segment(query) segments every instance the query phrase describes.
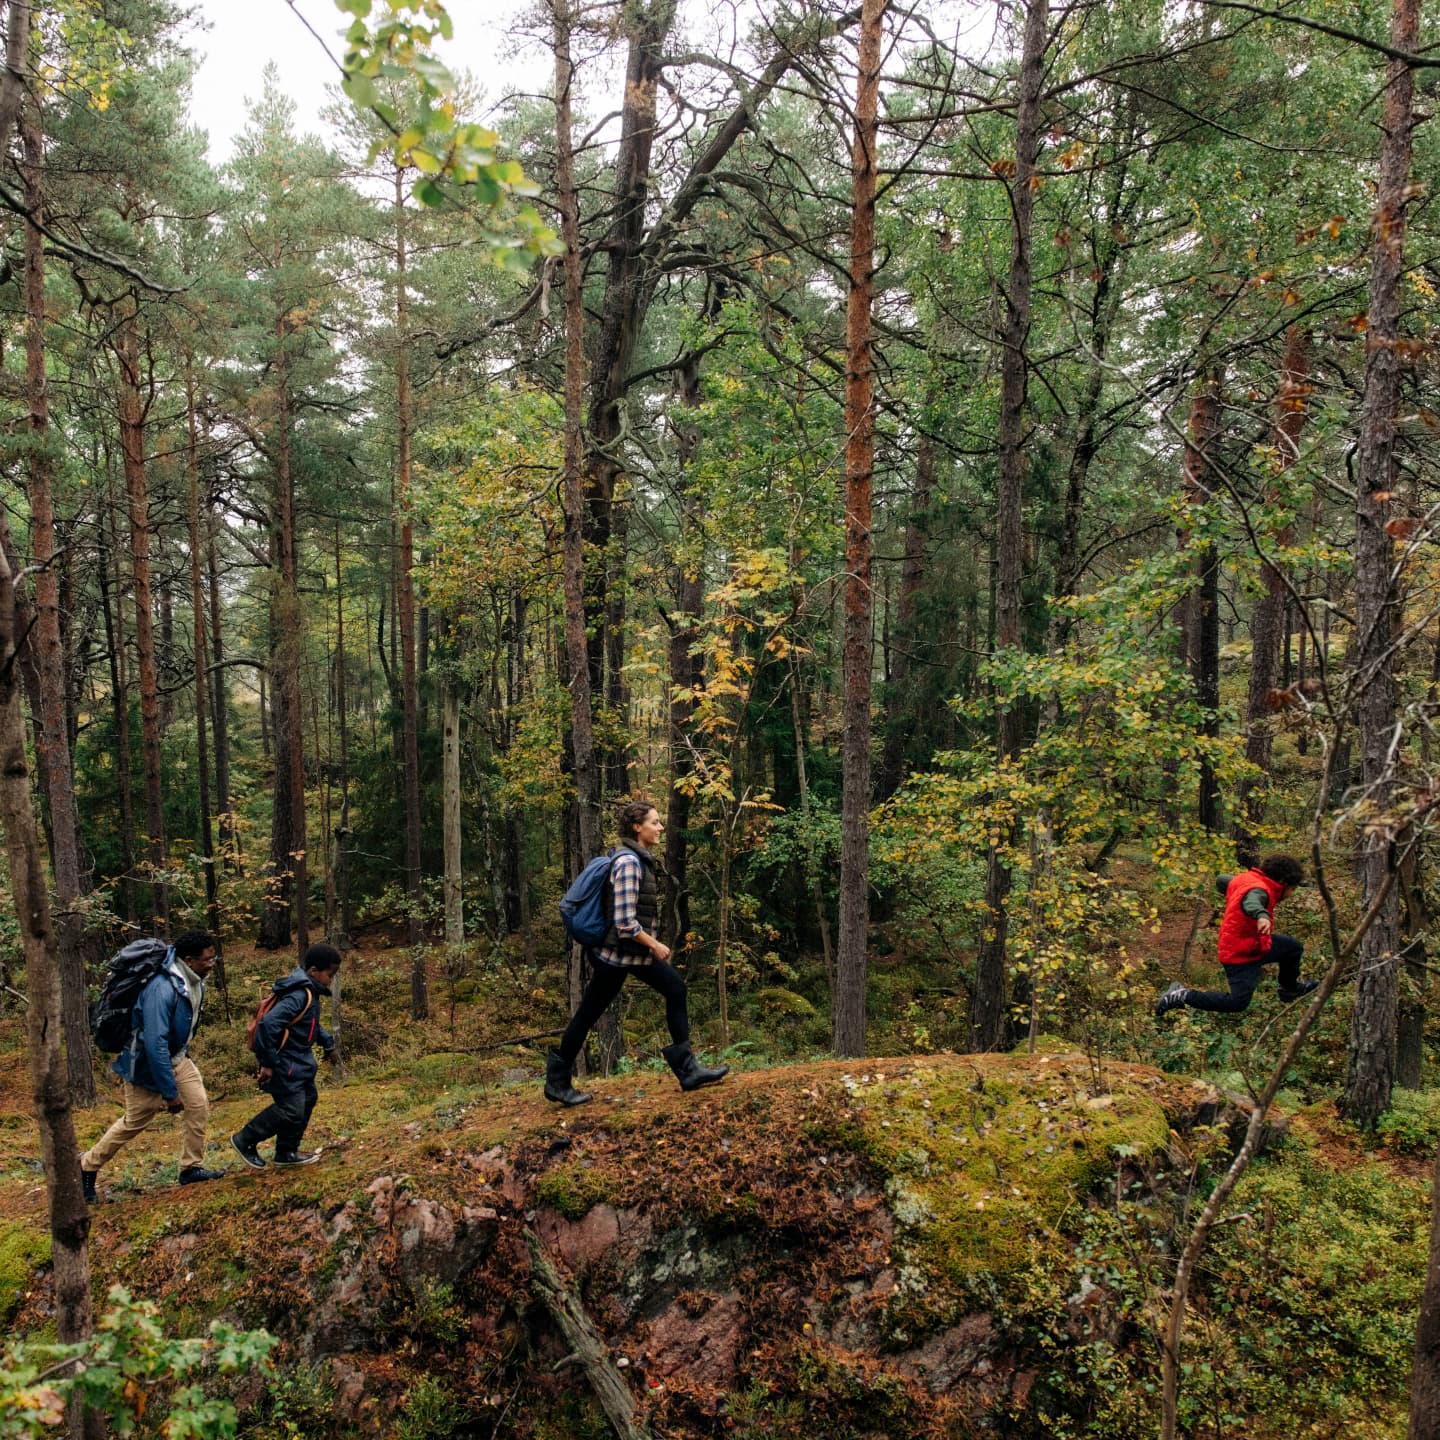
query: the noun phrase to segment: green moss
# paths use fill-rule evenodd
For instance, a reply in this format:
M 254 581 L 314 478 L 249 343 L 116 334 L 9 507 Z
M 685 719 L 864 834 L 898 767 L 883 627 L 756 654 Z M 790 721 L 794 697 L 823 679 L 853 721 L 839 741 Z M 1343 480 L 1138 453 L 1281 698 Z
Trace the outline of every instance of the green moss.
M 0 1318 L 8 1320 L 19 1306 L 36 1267 L 48 1263 L 51 1255 L 50 1236 L 35 1225 L 26 1223 L 0 1222 Z
M 603 1175 L 597 1170 L 579 1163 L 571 1163 L 554 1168 L 541 1177 L 536 1187 L 536 1197 L 539 1203 L 555 1210 L 567 1219 L 574 1220 L 581 1218 L 596 1205 L 610 1199 L 611 1192 Z
M 851 1077 L 846 1083 L 865 1138 L 861 1150 L 880 1171 L 906 1249 L 919 1269 L 955 1282 L 974 1272 L 1002 1273 L 1028 1264 L 1038 1246 L 1055 1246 L 1066 1214 L 1115 1168 L 1119 1145 L 1129 1154 L 1151 1155 L 1165 1146 L 1170 1129 L 1160 1103 L 1131 1089 L 1090 1097 L 1077 1088 L 1070 1072 L 1018 1061 L 1012 1068 L 968 1072 L 949 1066 L 906 1065 L 903 1073 L 887 1078 L 883 1071 Z

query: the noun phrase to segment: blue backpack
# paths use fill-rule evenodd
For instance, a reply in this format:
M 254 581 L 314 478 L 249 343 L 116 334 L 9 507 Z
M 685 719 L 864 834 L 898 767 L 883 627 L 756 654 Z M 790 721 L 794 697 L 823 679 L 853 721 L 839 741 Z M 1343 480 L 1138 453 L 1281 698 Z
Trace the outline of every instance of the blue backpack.
M 612 907 L 610 877 L 614 857 L 611 851 L 590 860 L 582 869 L 561 900 L 559 909 L 568 940 L 583 947 L 592 948 L 601 944 L 611 929 L 611 911 Z

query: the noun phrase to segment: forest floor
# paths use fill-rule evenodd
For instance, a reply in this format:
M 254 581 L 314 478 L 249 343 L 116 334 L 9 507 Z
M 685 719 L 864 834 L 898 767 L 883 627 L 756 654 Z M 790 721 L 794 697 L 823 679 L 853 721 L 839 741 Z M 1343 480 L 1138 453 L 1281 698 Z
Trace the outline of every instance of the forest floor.
M 531 1284 L 527 1229 L 557 1258 L 659 1434 L 908 1436 L 1003 1424 L 1008 1434 L 1132 1435 L 1153 1426 L 1154 1328 L 1178 1237 L 1245 1107 L 1224 1101 L 1256 1064 L 1243 1048 L 1281 1012 L 1272 994 L 1237 1021 L 1151 1019 L 1152 985 L 1176 974 L 1193 919 L 1188 908 L 1145 934 L 1149 968 L 1099 1046 L 1042 1037 L 1034 1053 L 982 1056 L 927 1053 L 843 1063 L 796 1051 L 794 1023 L 746 1030 L 723 1085 L 686 1097 L 658 1060 L 661 1012 L 646 991 L 629 1007 L 624 1073 L 586 1081 L 593 1103 L 562 1112 L 539 1093 L 545 1040 L 507 1044 L 564 1022 L 562 971 L 505 964 L 457 982 L 432 955 L 430 1020 L 408 1020 L 410 951 L 362 944 L 343 971 L 345 1077 L 325 1074 L 307 1145 L 324 1145 L 324 1160 L 300 1172 L 251 1174 L 236 1162 L 227 1139 L 261 1104 L 242 1034 L 254 1001 L 284 961 L 229 947 L 230 1020 L 217 993 L 195 1051 L 212 1099 L 207 1162 L 232 1173 L 218 1183 L 175 1186 L 176 1126 L 164 1117 L 102 1171 L 93 1243 L 98 1290 L 117 1280 L 158 1301 L 178 1331 L 195 1334 L 218 1313 L 282 1335 L 281 1377 L 266 1395 L 240 1393 L 247 1435 L 491 1434 L 507 1401 L 514 1433 L 539 1440 L 607 1433 L 585 1383 L 550 1368 L 564 1353 Z M 1287 1091 L 1276 1142 L 1233 1202 L 1238 1221 L 1217 1231 L 1193 1317 L 1195 1393 L 1263 1438 L 1342 1421 L 1355 1436 L 1397 1435 L 1428 1234 L 1428 1155 L 1359 1135 L 1338 1118 L 1323 1081 L 1343 1034 L 1338 1023 L 1319 1043 L 1312 1080 Z M 0 1306 L 20 1331 L 47 1326 L 44 1203 L 18 1019 L 0 1022 Z M 876 960 L 880 1043 L 913 1034 L 915 1006 L 942 1035 L 932 971 L 910 971 L 895 953 Z M 103 1084 L 99 1105 L 76 1116 L 85 1146 L 119 1113 L 119 1091 Z M 1305 1376 L 1283 1378 L 1300 1352 L 1310 1357 Z M 1204 982 L 1204 939 L 1188 967 Z

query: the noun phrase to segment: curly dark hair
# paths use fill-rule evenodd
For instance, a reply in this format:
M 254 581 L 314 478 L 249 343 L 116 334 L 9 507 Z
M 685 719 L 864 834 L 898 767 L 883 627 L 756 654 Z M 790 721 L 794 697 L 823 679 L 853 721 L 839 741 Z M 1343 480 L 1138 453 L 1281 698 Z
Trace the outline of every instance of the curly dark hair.
M 635 839 L 640 826 L 652 811 L 657 811 L 655 804 L 646 798 L 629 802 L 621 809 L 618 822 L 619 830 L 622 839 Z
M 215 936 L 205 930 L 189 930 L 179 935 L 172 944 L 178 958 L 189 959 L 201 955 L 206 949 L 218 949 L 218 942 Z
M 1291 888 L 1304 884 L 1305 874 L 1302 864 L 1294 857 L 1284 854 L 1277 854 L 1264 858 L 1258 867 L 1261 873 L 1276 883 Z

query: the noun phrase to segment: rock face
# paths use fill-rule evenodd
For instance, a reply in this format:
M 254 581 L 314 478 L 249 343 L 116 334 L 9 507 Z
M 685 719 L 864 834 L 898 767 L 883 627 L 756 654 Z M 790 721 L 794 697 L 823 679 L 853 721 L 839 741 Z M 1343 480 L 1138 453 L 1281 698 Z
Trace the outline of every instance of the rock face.
M 593 1396 L 531 1284 L 526 1235 L 531 1232 L 594 1328 L 644 1421 L 664 1435 L 707 1435 L 745 1425 L 754 1433 L 909 1437 L 924 1433 L 1041 1433 L 1037 1378 L 1048 1362 L 1036 1344 L 1125 1347 L 1137 1338 L 1103 1274 L 1077 1275 L 1072 1237 L 1123 1181 L 1140 1193 L 1194 1126 L 1244 1127 L 1243 1104 L 1151 1071 L 1116 1066 L 1107 1095 L 1094 1096 L 1082 1056 L 879 1062 L 746 1074 L 693 1098 L 663 1092 L 562 1117 L 536 1103 L 506 1116 L 506 1139 L 492 1144 L 479 1108 L 452 1134 L 385 1138 L 386 1169 L 366 1175 L 356 1157 L 306 1177 L 310 1192 L 214 1187 L 204 1226 L 185 1223 L 185 1195 L 168 1207 L 160 1234 L 96 1249 L 111 1274 L 150 1294 L 271 1328 L 283 1338 L 282 1367 L 309 1376 L 304 1434 L 388 1434 L 397 1406 L 436 1410 L 435 1433 L 491 1434 L 503 1424 L 538 1440 L 577 1433 Z M 239 1394 L 260 1434 L 279 1401 L 264 1389 Z M 1169 1202 L 1154 1188 L 1141 1197 L 1159 1211 Z

